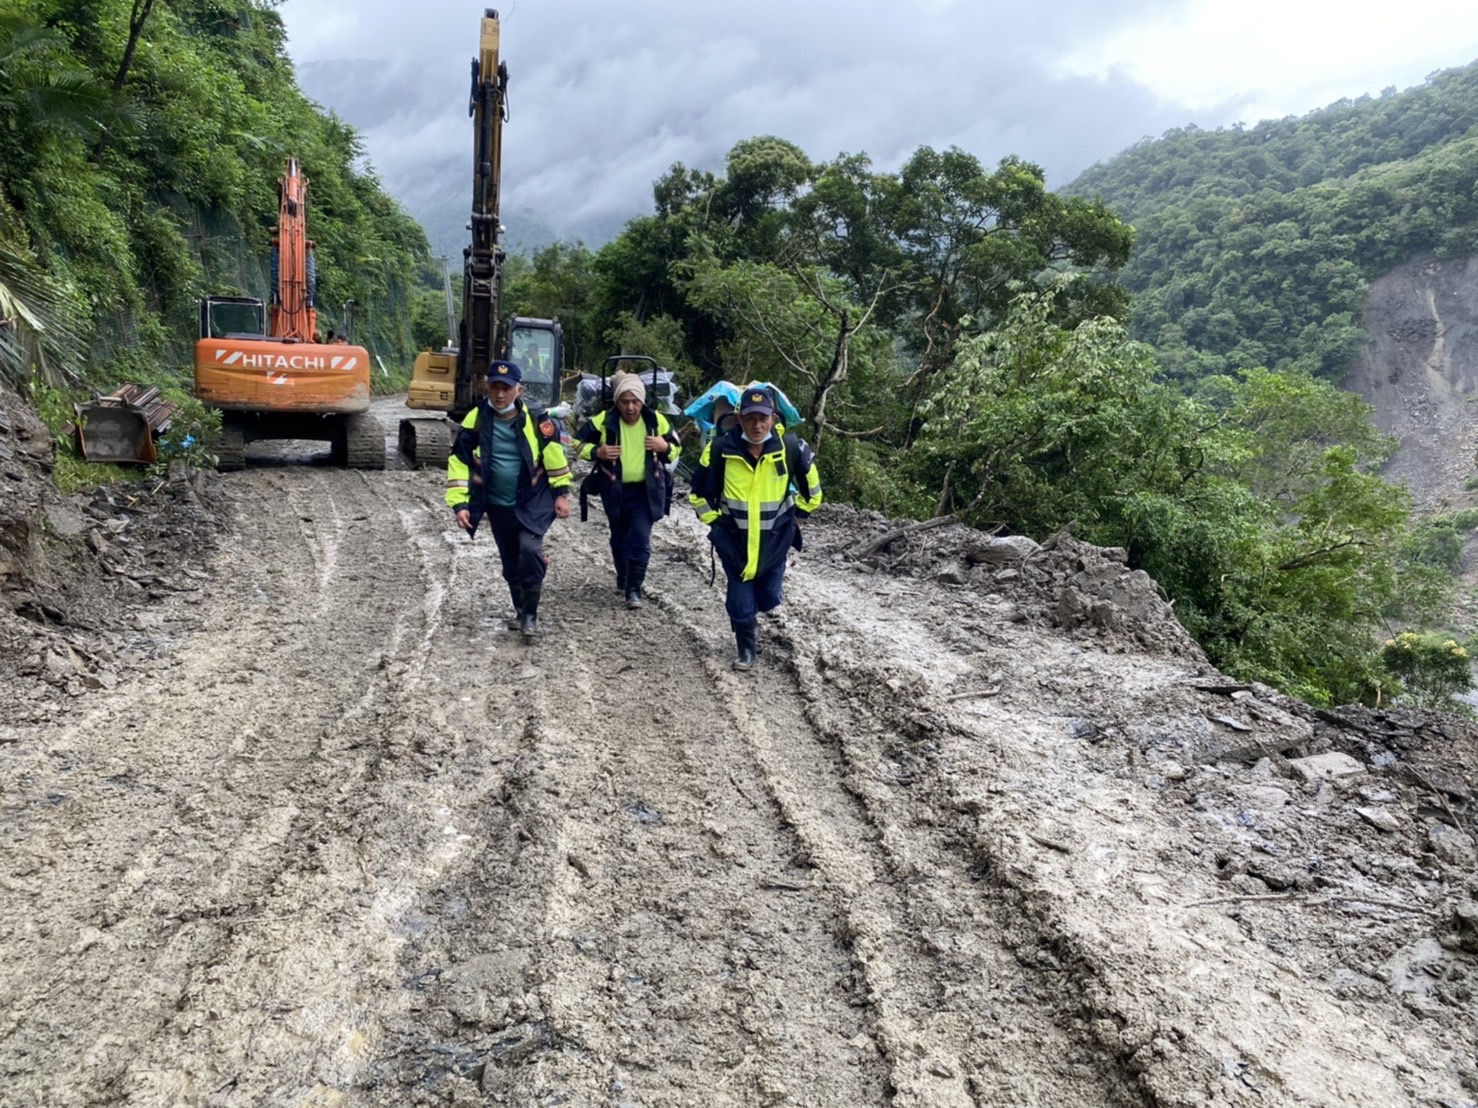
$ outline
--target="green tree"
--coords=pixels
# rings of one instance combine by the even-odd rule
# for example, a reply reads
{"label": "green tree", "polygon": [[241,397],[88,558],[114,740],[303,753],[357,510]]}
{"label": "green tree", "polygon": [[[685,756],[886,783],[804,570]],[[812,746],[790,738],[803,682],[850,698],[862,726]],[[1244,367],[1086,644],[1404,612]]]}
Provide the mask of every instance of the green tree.
{"label": "green tree", "polygon": [[[1020,283],[1040,281],[1047,272],[1101,267],[1112,271],[1127,262],[1134,232],[1100,203],[1048,193],[1041,168],[1014,158],[1003,159],[995,172],[986,173],[977,159],[957,148],[941,153],[922,146],[903,166],[895,182],[889,183],[885,211],[906,265],[903,278],[910,293],[907,309],[917,322],[921,381],[953,360],[954,346],[969,325],[986,330],[1002,317]],[[1109,284],[1071,281],[1051,303],[1076,319],[1095,314],[1120,314],[1126,305]]]}
{"label": "green tree", "polygon": [[594,255],[581,244],[554,243],[536,252],[522,264],[505,270],[504,307],[506,314],[542,318],[558,318],[561,322],[564,340],[566,366],[589,370],[593,368],[603,347],[603,336],[595,329],[601,324],[597,317],[597,284],[594,268]]}
{"label": "green tree", "polygon": [[1401,697],[1421,707],[1451,710],[1453,696],[1473,690],[1472,664],[1467,650],[1452,638],[1439,634],[1406,631],[1386,641],[1379,657],[1387,672],[1399,682]]}
{"label": "green tree", "polygon": [[1195,399],[1157,380],[1153,350],[1129,340],[1122,323],[1104,317],[1068,327],[1057,321],[1048,297],[1020,295],[996,331],[961,341],[954,364],[935,384],[916,449],[903,460],[920,496],[935,489],[940,510],[960,508],[971,519],[1042,537],[1075,519],[1086,539],[1129,550],[1131,564],[1150,573],[1168,593],[1182,622],[1225,672],[1274,684],[1320,704],[1373,697],[1381,681],[1375,637],[1386,619],[1439,611],[1447,593],[1441,573],[1404,558],[1410,506],[1406,492],[1378,476],[1394,445],[1372,428],[1367,404],[1305,373],[1255,370],[1209,382]]}
{"label": "green tree", "polygon": [[1055,287],[1044,292],[1018,292],[998,328],[960,341],[947,373],[939,375],[921,412],[925,420],[914,453],[903,461],[922,488],[935,489],[940,509],[959,508],[978,523],[999,523],[1014,532],[1044,535],[1074,520],[1101,539],[1117,533],[1118,499],[1125,491],[1155,484],[1157,467],[1168,466],[1181,420],[1181,399],[1156,381],[1152,350],[1129,341],[1123,324],[1105,316],[1070,327],[1056,321],[1056,298],[1071,296],[1068,289]]}
{"label": "green tree", "polygon": [[[1396,445],[1373,428],[1367,403],[1304,372],[1257,369],[1208,382],[1198,395],[1197,416],[1202,429],[1193,442],[1206,458],[1192,490],[1206,489],[1217,512],[1207,564],[1216,577],[1216,587],[1190,588],[1178,612],[1187,627],[1226,671],[1273,684],[1317,703],[1342,702],[1372,696],[1379,681],[1373,639],[1385,619],[1402,612],[1417,614],[1438,610],[1448,592],[1439,573],[1400,560],[1410,520],[1409,494],[1378,475]],[[1145,566],[1176,584],[1175,558],[1161,558]],[[1235,499],[1227,494],[1227,484],[1241,492]]]}

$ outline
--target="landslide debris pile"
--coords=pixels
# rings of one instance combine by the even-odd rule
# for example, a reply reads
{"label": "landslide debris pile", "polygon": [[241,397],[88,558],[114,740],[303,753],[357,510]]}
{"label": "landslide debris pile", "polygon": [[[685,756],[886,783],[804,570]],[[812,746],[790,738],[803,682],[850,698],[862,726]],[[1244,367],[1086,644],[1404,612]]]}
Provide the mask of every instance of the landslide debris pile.
{"label": "landslide debris pile", "polygon": [[154,657],[164,618],[158,604],[177,593],[198,601],[211,575],[204,570],[220,524],[212,508],[211,476],[177,467],[167,477],[62,496],[52,478],[55,454],[50,432],[30,408],[9,391],[0,389],[0,676],[12,690],[10,722],[27,723],[53,716],[59,702],[52,692],[74,699],[91,690],[116,688],[121,673]]}
{"label": "landslide debris pile", "polygon": [[1025,536],[996,537],[953,522],[899,523],[874,512],[860,512],[845,506],[828,506],[826,513],[809,526],[835,563],[858,562],[872,570],[991,593],[1009,593],[1016,606],[1011,621],[1057,631],[1087,633],[1109,651],[1136,648],[1148,653],[1204,660],[1203,653],[1178,622],[1155,582],[1145,572],[1128,570],[1126,550],[1095,547],[1072,538],[1068,529],[1040,544]]}

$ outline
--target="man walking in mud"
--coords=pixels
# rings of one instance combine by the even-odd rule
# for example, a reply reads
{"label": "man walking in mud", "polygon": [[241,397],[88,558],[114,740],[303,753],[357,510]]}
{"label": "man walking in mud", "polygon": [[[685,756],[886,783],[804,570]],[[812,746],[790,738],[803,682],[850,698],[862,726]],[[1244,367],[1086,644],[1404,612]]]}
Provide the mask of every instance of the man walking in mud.
{"label": "man walking in mud", "polygon": [[598,413],[578,431],[580,459],[593,461],[596,467],[581,492],[581,518],[585,518],[587,494],[591,491],[599,493],[610,527],[610,543],[618,591],[623,592],[627,608],[642,608],[644,583],[651,554],[651,532],[655,522],[666,516],[671,502],[672,477],[667,467],[680,455],[679,441],[665,416],[646,404],[645,386],[637,374],[619,373],[612,381],[613,410]]}
{"label": "man walking in mud", "polygon": [[793,433],[776,434],[775,401],[768,390],[749,386],[740,394],[739,425],[719,435],[710,443],[692,477],[690,501],[704,524],[727,577],[725,605],[738,650],[732,668],[743,671],[751,670],[757,657],[757,615],[780,606],[788,551],[802,548],[799,521],[822,504],[820,479],[811,447]]}
{"label": "man walking in mud", "polygon": [[486,515],[516,612],[510,627],[519,630],[525,642],[532,642],[541,632],[537,615],[548,562],[542,551],[543,537],[554,520],[569,518],[568,493],[572,478],[556,426],[548,415],[522,401],[522,371],[514,361],[493,360],[487,374],[486,397],[464,418],[448,459],[445,501],[455,514],[458,526],[474,537],[480,521]]}

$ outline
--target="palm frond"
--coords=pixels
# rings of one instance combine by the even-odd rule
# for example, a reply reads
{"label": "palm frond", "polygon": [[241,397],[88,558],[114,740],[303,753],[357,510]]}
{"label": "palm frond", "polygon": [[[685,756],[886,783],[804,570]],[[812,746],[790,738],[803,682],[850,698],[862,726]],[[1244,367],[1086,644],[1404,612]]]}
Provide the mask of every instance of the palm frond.
{"label": "palm frond", "polygon": [[39,359],[32,355],[39,353],[65,376],[75,381],[81,378],[80,361],[86,348],[80,310],[29,252],[8,243],[0,242],[0,374],[18,386],[26,383]]}

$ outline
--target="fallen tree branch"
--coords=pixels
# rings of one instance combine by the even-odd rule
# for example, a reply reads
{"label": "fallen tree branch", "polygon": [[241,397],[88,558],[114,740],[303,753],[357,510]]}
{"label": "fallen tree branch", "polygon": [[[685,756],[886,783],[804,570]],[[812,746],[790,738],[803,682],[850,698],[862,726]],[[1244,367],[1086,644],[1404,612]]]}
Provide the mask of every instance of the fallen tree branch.
{"label": "fallen tree branch", "polygon": [[855,431],[845,430],[827,421],[822,421],[819,425],[828,432],[844,438],[859,439],[866,439],[875,437],[881,434],[885,429],[883,425],[864,431]]}
{"label": "fallen tree branch", "polygon": [[1026,835],[1033,841],[1048,848],[1062,853],[1071,854],[1073,849],[1063,842],[1029,830]]}
{"label": "fallen tree branch", "polygon": [[907,536],[932,530],[958,521],[958,515],[954,513],[913,523],[896,529],[867,544],[856,553],[851,555],[851,560],[861,560],[871,556],[885,549],[893,543]]}
{"label": "fallen tree branch", "polygon": [[944,698],[945,703],[953,703],[967,699],[981,697],[991,697],[999,694],[1001,686],[992,687],[953,694]]}
{"label": "fallen tree branch", "polygon": [[952,458],[947,467],[943,478],[940,496],[936,505],[934,516],[938,517],[944,514],[946,507],[951,502],[951,492],[950,483],[956,463]]}

